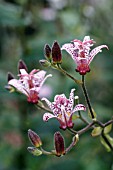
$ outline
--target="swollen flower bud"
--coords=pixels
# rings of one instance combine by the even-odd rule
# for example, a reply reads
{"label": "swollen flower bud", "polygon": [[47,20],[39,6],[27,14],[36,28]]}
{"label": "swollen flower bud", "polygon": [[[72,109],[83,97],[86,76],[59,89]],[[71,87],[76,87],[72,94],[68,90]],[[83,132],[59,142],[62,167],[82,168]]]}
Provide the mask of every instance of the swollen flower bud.
{"label": "swollen flower bud", "polygon": [[14,75],[12,73],[8,72],[8,74],[7,78],[8,82],[13,79],[14,79]]}
{"label": "swollen flower bud", "polygon": [[39,147],[42,145],[41,139],[40,138],[35,132],[30,129],[28,131],[28,135],[29,139],[34,146],[38,148]]}
{"label": "swollen flower bud", "polygon": [[27,67],[23,60],[19,60],[18,65],[18,70],[22,69],[26,69],[24,70],[28,71]]}
{"label": "swollen flower bud", "polygon": [[54,135],[55,148],[56,152],[56,156],[60,156],[65,154],[65,151],[64,140],[63,136],[59,133],[61,132],[56,132]]}
{"label": "swollen flower bud", "polygon": [[56,40],[53,44],[52,49],[52,54],[53,64],[58,64],[56,63],[61,64],[62,60],[62,56],[60,47],[57,41]]}
{"label": "swollen flower bud", "polygon": [[28,147],[27,150],[32,154],[35,156],[40,156],[42,153],[42,151],[34,147]]}
{"label": "swollen flower bud", "polygon": [[46,60],[40,60],[39,62],[42,66],[47,67],[48,67],[52,64]]}
{"label": "swollen flower bud", "polygon": [[47,59],[51,59],[51,49],[49,45],[47,43],[44,48],[44,52],[45,56]]}
{"label": "swollen flower bud", "polygon": [[79,140],[79,135],[77,133],[73,138],[73,146],[76,145],[76,144]]}

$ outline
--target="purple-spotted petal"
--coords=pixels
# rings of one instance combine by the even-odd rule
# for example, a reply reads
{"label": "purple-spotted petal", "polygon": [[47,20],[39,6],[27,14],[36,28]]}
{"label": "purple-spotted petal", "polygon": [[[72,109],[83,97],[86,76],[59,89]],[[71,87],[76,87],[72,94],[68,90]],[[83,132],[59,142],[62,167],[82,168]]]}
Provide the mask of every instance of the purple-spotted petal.
{"label": "purple-spotted petal", "polygon": [[65,94],[59,94],[61,95],[56,95],[54,98],[54,102],[60,101],[59,102],[61,101],[59,100],[64,98],[65,100],[66,98]]}
{"label": "purple-spotted petal", "polygon": [[73,113],[77,111],[83,110],[81,111],[86,111],[86,107],[82,104],[79,104],[75,106],[72,112]]}
{"label": "purple-spotted petal", "polygon": [[12,79],[7,83],[17,89],[18,91],[26,95],[27,97],[28,95],[28,94],[26,90],[24,88],[22,84],[19,80],[13,79]]}
{"label": "purple-spotted petal", "polygon": [[106,45],[101,45],[95,48],[90,52],[90,56],[88,61],[88,65],[89,65],[95,56],[97,54],[103,50],[100,49],[105,48],[109,49],[108,48],[108,46]]}
{"label": "purple-spotted petal", "polygon": [[69,99],[68,110],[66,111],[72,111],[74,103],[74,93],[75,89],[72,89],[70,93]]}
{"label": "purple-spotted petal", "polygon": [[53,118],[57,118],[57,117],[50,113],[45,113],[43,116],[43,121],[47,122],[49,119]]}
{"label": "purple-spotted petal", "polygon": [[78,55],[78,42],[76,46],[75,42],[74,44],[70,43],[67,44],[64,44],[61,49],[61,50],[65,50],[71,55],[72,59],[76,62]]}

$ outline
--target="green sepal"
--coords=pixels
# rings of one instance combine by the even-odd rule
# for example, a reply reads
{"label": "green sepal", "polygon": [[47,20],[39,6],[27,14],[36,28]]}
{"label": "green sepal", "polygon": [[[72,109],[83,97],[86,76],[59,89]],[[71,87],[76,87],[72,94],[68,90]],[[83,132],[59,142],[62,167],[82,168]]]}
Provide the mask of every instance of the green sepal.
{"label": "green sepal", "polygon": [[101,134],[102,130],[102,128],[100,127],[95,127],[92,132],[91,135],[94,137],[99,136]]}
{"label": "green sepal", "polygon": [[42,66],[46,67],[50,67],[51,65],[51,63],[49,61],[45,60],[40,60],[39,62]]}
{"label": "green sepal", "polygon": [[108,134],[112,129],[112,124],[110,124],[104,128],[104,134]]}
{"label": "green sepal", "polygon": [[27,148],[29,152],[35,156],[39,156],[42,155],[42,151],[34,147],[29,147]]}

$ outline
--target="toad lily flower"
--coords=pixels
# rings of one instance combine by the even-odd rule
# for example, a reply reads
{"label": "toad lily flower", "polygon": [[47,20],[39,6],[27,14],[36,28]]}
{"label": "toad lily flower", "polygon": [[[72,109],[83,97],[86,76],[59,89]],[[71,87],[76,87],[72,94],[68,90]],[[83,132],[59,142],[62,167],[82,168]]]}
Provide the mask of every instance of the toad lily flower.
{"label": "toad lily flower", "polygon": [[86,109],[84,105],[80,104],[76,105],[73,109],[74,101],[74,93],[75,89],[72,89],[70,93],[69,99],[68,100],[64,94],[56,95],[54,99],[54,102],[51,103],[48,99],[44,98],[41,99],[44,100],[53,113],[54,114],[49,113],[45,113],[43,116],[43,120],[45,121],[49,121],[47,120],[51,118],[55,118],[59,121],[60,125],[60,128],[65,130],[67,128],[72,128],[74,124],[72,121],[72,116],[74,113],[75,112],[81,110],[85,111]]}
{"label": "toad lily flower", "polygon": [[90,71],[89,65],[95,56],[97,54],[103,50],[100,49],[104,48],[108,48],[107,49],[109,48],[105,45],[101,45],[95,48],[90,52],[90,47],[94,45],[95,42],[91,39],[90,40],[90,36],[85,36],[83,40],[83,42],[79,40],[76,39],[71,42],[73,43],[68,43],[63,45],[61,49],[61,50],[65,50],[69,53],[76,64],[77,66],[76,71],[80,73],[81,75],[85,75],[86,73]]}
{"label": "toad lily flower", "polygon": [[27,96],[27,98],[28,102],[35,103],[37,103],[39,99],[39,92],[43,84],[48,77],[53,76],[50,74],[46,76],[45,77],[46,72],[42,70],[40,71],[36,69],[32,70],[29,74],[27,73],[26,69],[19,69],[19,80],[18,80],[14,78],[9,79],[8,84],[9,85],[14,87],[18,92],[22,93]]}

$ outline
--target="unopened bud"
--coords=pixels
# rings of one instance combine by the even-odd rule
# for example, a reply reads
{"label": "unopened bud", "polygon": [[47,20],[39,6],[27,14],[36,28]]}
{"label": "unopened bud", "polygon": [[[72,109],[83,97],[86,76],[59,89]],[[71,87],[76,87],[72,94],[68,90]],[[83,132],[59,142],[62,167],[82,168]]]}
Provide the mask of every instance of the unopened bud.
{"label": "unopened bud", "polygon": [[24,61],[23,60],[19,60],[18,65],[18,70],[22,69],[26,69],[24,70],[28,71],[27,67]]}
{"label": "unopened bud", "polygon": [[42,151],[34,147],[28,147],[27,150],[32,154],[35,156],[40,156],[42,153]]}
{"label": "unopened bud", "polygon": [[31,142],[34,146],[38,148],[39,147],[42,145],[41,139],[40,138],[35,132],[30,129],[28,131],[28,136]]}
{"label": "unopened bud", "polygon": [[64,139],[62,135],[61,136],[60,132],[56,132],[54,135],[55,148],[56,152],[56,156],[60,156],[65,154],[65,148]]}
{"label": "unopened bud", "polygon": [[40,60],[39,62],[42,66],[46,67],[50,67],[51,63],[46,60]]}
{"label": "unopened bud", "polygon": [[75,96],[75,101],[76,105],[79,104],[79,97],[77,96]]}
{"label": "unopened bud", "polygon": [[76,144],[79,140],[79,135],[77,133],[73,138],[73,146],[76,145]]}
{"label": "unopened bud", "polygon": [[51,48],[47,43],[44,47],[44,52],[45,56],[47,59],[51,59]]}
{"label": "unopened bud", "polygon": [[62,60],[62,56],[60,47],[57,41],[56,40],[53,44],[52,49],[52,54],[53,64],[61,64]]}
{"label": "unopened bud", "polygon": [[14,79],[14,75],[12,73],[8,72],[8,74],[7,78],[8,82],[13,79]]}

